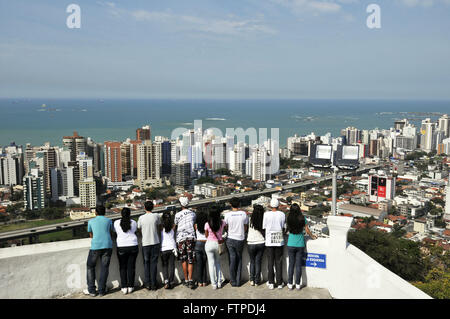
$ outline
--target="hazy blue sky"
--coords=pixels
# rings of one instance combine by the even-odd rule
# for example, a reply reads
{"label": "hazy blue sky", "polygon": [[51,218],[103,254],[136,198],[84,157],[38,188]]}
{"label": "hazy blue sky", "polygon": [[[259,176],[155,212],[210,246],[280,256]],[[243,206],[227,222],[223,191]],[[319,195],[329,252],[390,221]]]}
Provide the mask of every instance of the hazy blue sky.
{"label": "hazy blue sky", "polygon": [[[89,0],[32,0],[0,0],[0,97],[150,98],[154,97],[185,98],[373,98],[450,99],[450,0],[157,0],[117,0],[112,2]],[[381,29],[373,30],[366,27],[366,6],[374,2],[381,6]],[[66,8],[71,2],[81,6],[81,29],[68,29]]]}

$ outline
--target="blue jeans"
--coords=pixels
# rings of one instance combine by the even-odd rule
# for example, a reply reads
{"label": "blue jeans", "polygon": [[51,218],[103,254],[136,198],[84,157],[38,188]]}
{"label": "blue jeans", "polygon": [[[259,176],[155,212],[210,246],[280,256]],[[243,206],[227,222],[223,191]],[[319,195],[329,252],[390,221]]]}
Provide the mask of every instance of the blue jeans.
{"label": "blue jeans", "polygon": [[205,250],[207,257],[208,264],[211,284],[216,286],[222,282],[222,274],[220,264],[219,246],[217,241],[214,241],[208,240],[205,245]]}
{"label": "blue jeans", "polygon": [[250,259],[250,281],[254,281],[256,284],[260,284],[261,280],[261,267],[262,259],[264,252],[265,248],[265,244],[263,243],[261,244],[248,244],[248,252]]}
{"label": "blue jeans", "polygon": [[303,255],[304,247],[288,247],[289,264],[288,269],[288,282],[289,284],[293,284],[294,269],[295,266],[295,269],[296,285],[300,285],[300,283],[302,272],[302,259]]}
{"label": "blue jeans", "polygon": [[144,286],[146,287],[157,288],[157,267],[158,259],[160,252],[161,246],[159,243],[154,245],[142,246],[145,276],[144,281]]}
{"label": "blue jeans", "polygon": [[230,281],[232,286],[240,286],[241,273],[242,265],[242,255],[244,244],[244,240],[235,240],[228,237],[226,241],[227,248],[229,255]]}
{"label": "blue jeans", "polygon": [[87,281],[88,289],[89,293],[96,293],[95,279],[96,275],[95,271],[98,258],[100,258],[101,263],[100,274],[100,278],[98,282],[98,290],[99,294],[104,294],[106,291],[106,283],[109,273],[109,266],[112,253],[112,249],[102,249],[98,250],[90,250],[88,255],[87,262]]}
{"label": "blue jeans", "polygon": [[199,283],[207,283],[207,257],[205,249],[206,242],[202,242],[198,241],[196,242],[195,251],[196,260],[195,269],[195,280]]}

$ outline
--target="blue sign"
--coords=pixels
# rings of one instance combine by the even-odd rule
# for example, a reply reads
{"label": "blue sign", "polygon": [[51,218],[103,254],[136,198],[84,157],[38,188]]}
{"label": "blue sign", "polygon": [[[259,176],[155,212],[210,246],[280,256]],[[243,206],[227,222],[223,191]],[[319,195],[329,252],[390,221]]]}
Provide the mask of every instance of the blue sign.
{"label": "blue sign", "polygon": [[325,269],[326,267],[326,255],[324,254],[322,254],[308,253],[306,258],[305,263],[306,267],[321,268]]}

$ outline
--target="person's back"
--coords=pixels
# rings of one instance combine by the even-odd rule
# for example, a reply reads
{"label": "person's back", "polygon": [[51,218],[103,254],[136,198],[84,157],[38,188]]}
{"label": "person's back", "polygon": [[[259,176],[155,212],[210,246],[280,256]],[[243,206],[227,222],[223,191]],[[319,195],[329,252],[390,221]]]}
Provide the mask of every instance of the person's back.
{"label": "person's back", "polygon": [[228,234],[227,238],[241,241],[245,239],[245,227],[248,223],[248,216],[244,211],[240,210],[233,210],[225,213],[224,220],[228,227]]}
{"label": "person's back", "polygon": [[157,290],[157,265],[160,252],[160,226],[161,222],[158,213],[152,213],[153,207],[153,201],[146,201],[144,205],[145,207],[146,213],[138,218],[138,227],[141,231],[142,235],[142,251],[144,262],[144,287],[151,290]]}
{"label": "person's back", "polygon": [[109,267],[112,250],[112,244],[111,231],[113,231],[113,227],[112,222],[109,218],[105,217],[106,211],[105,206],[96,206],[96,217],[88,221],[88,232],[91,238],[91,248],[89,252],[86,265],[87,267],[87,284],[88,288],[84,293],[93,296],[97,295],[95,284],[97,258],[101,260],[100,278],[98,280],[98,295],[103,296],[106,292],[106,282],[109,272]]}
{"label": "person's back", "polygon": [[142,237],[142,246],[154,245],[160,243],[159,232],[160,219],[158,214],[152,213],[147,213],[140,216],[138,220],[138,228],[141,229]]}
{"label": "person's back", "polygon": [[93,235],[91,243],[91,249],[93,250],[108,249],[112,248],[112,239],[111,237],[112,223],[111,219],[100,215],[88,221],[88,232],[92,232]]}
{"label": "person's back", "polygon": [[285,226],[285,215],[283,212],[276,210],[278,211],[268,211],[264,214],[263,225],[263,229],[265,229],[266,246],[284,246],[284,238],[283,233]]}
{"label": "person's back", "polygon": [[121,220],[116,220],[114,223],[114,228],[117,235],[117,247],[126,247],[138,245],[138,240],[136,235],[137,227],[137,222],[133,220],[130,220],[130,229],[125,232],[123,230],[121,226]]}
{"label": "person's back", "polygon": [[177,226],[177,231],[176,242],[180,242],[187,239],[195,239],[195,230],[194,226],[196,217],[196,214],[192,211],[188,209],[183,209],[175,215],[175,223]]}
{"label": "person's back", "polygon": [[164,228],[161,232],[161,251],[174,251],[172,250],[176,249],[176,243],[175,238],[174,231],[172,228],[168,233]]}
{"label": "person's back", "polygon": [[282,260],[284,241],[285,215],[284,213],[278,210],[279,203],[277,199],[273,198],[270,203],[271,210],[264,213],[262,228],[265,229],[266,245],[268,260],[268,283],[269,289],[274,289],[274,264],[276,269],[276,280],[278,288],[283,288],[282,275]]}

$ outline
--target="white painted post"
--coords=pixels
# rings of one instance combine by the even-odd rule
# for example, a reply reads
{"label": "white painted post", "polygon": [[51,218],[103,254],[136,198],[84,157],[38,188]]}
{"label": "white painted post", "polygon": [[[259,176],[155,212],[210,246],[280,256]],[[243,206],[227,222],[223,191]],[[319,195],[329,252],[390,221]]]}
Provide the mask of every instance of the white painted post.
{"label": "white painted post", "polygon": [[327,223],[328,227],[330,236],[330,245],[332,250],[341,249],[345,249],[347,246],[347,234],[351,226],[353,221],[353,217],[339,216],[328,216]]}

